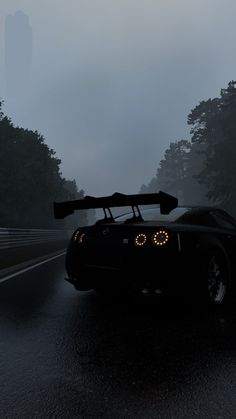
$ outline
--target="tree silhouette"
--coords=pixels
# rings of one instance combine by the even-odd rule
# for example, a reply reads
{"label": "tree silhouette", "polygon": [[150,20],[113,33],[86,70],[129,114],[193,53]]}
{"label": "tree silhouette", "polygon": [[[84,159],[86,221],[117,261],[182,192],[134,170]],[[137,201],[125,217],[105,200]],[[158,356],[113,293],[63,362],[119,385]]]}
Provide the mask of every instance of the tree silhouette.
{"label": "tree silhouette", "polygon": [[187,119],[188,123],[191,127],[190,134],[191,136],[190,141],[183,140],[171,143],[159,165],[156,175],[147,185],[142,185],[141,190],[143,193],[148,192],[153,192],[162,189],[179,197],[180,201],[184,203],[202,204],[211,203],[217,204],[223,207],[236,216],[236,169],[235,165],[236,157],[236,81],[230,81],[226,89],[221,89],[220,97],[200,102],[189,114]]}
{"label": "tree silhouette", "polygon": [[[0,212],[1,227],[48,228],[57,227],[61,228],[65,224],[54,219],[53,210],[53,201],[57,201],[70,199],[73,195],[68,187],[70,181],[66,181],[61,175],[60,168],[61,161],[55,155],[55,151],[49,148],[41,134],[37,132],[13,126],[11,120],[2,113],[2,101],[0,101]],[[75,181],[72,181],[77,196],[83,196],[82,192],[78,193]],[[82,220],[86,221],[85,213]]]}

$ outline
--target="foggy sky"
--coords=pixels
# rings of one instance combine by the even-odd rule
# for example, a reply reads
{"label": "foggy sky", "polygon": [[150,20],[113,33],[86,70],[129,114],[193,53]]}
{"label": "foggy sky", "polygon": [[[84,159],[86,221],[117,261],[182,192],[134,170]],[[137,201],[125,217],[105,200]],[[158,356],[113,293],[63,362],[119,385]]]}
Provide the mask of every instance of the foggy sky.
{"label": "foggy sky", "polygon": [[0,74],[0,95],[5,101],[4,112],[10,116],[15,124],[41,132],[49,146],[54,148],[62,162],[61,166],[64,177],[77,180],[78,186],[91,195],[106,195],[114,192],[135,193],[155,175],[158,164],[170,142],[189,137],[189,129],[186,124],[188,112],[202,100],[219,96],[221,87],[226,87],[229,81],[236,78],[235,26],[236,0],[78,0],[1,0],[0,35],[0,67],[4,70],[4,26],[6,16],[21,10],[28,16],[33,35],[33,56],[31,76],[25,94],[20,97],[11,97],[7,91],[3,70]]}

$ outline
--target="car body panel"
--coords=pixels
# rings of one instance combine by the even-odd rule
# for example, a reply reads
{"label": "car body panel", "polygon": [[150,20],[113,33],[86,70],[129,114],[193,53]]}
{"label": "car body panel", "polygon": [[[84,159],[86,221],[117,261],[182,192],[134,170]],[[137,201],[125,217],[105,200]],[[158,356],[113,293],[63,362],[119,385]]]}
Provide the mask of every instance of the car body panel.
{"label": "car body panel", "polygon": [[[72,236],[67,250],[66,261],[66,269],[69,280],[78,290],[114,288],[128,288],[142,290],[148,288],[153,290],[158,289],[165,293],[176,294],[181,289],[194,294],[205,287],[206,277],[207,256],[215,252],[217,257],[225,261],[224,269],[228,276],[233,277],[235,273],[236,237],[236,221],[228,214],[219,208],[211,207],[193,207],[188,206],[172,208],[169,213],[161,211],[159,207],[142,209],[138,208],[138,216],[134,211],[114,218],[110,216],[98,221],[93,226],[87,226],[77,229]],[[134,202],[138,202],[137,196]],[[142,203],[144,199],[142,194]]]}

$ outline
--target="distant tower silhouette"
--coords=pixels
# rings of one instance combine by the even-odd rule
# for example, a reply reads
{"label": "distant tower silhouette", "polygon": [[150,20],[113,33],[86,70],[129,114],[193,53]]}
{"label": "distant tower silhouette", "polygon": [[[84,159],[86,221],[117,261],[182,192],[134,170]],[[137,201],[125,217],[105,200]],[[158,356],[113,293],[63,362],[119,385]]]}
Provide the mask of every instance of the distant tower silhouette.
{"label": "distant tower silhouette", "polygon": [[17,98],[21,95],[24,95],[28,87],[30,79],[30,71],[32,59],[32,30],[29,23],[29,18],[22,11],[18,11],[13,15],[7,15],[5,22],[5,70],[7,93],[10,99]]}

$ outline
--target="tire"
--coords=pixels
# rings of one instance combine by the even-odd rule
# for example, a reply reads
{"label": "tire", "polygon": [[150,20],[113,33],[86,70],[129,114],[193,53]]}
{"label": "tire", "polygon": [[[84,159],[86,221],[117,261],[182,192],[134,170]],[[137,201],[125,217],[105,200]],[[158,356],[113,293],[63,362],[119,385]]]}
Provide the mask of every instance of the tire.
{"label": "tire", "polygon": [[214,248],[207,252],[204,258],[204,262],[202,268],[202,273],[201,277],[203,288],[203,296],[207,304],[214,306],[223,306],[229,301],[231,284],[231,274],[229,261],[227,256],[225,252],[222,248]]}

